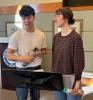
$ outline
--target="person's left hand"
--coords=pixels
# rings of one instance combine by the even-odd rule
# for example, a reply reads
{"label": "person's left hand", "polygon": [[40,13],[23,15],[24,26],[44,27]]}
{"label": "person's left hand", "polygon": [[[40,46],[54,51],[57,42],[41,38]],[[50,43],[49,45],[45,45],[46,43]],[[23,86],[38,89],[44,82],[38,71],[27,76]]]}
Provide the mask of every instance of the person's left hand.
{"label": "person's left hand", "polygon": [[74,89],[72,89],[72,94],[75,95],[81,96],[81,94],[79,93],[81,81],[80,80],[76,81],[76,83]]}

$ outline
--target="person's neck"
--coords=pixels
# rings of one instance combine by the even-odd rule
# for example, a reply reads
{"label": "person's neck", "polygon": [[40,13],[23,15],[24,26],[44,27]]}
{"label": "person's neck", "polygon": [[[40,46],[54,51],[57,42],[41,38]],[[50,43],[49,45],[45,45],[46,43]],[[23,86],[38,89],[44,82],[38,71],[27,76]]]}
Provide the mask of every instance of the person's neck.
{"label": "person's neck", "polygon": [[34,25],[33,27],[25,28],[25,31],[30,32],[34,32],[35,30]]}
{"label": "person's neck", "polygon": [[62,36],[66,36],[70,34],[72,30],[73,29],[69,26],[71,25],[64,25],[63,27],[62,25],[62,30],[61,34]]}

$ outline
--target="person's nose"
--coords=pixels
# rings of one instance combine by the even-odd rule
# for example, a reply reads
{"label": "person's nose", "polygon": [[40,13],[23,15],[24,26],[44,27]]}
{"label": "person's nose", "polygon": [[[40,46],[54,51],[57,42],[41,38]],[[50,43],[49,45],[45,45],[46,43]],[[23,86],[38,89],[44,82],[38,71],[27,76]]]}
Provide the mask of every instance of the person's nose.
{"label": "person's nose", "polygon": [[55,23],[57,20],[57,16],[55,16],[54,21]]}
{"label": "person's nose", "polygon": [[28,18],[25,18],[25,22],[28,22]]}

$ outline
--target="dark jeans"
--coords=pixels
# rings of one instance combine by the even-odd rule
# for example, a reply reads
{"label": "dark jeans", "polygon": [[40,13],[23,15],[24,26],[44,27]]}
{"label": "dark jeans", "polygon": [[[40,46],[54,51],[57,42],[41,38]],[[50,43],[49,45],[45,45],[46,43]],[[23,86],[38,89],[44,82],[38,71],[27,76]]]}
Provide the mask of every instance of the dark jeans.
{"label": "dark jeans", "polygon": [[[27,100],[28,92],[29,89],[24,87],[24,88],[17,87],[16,90],[16,92],[17,100]],[[30,100],[39,100],[40,96],[40,90],[34,89],[30,89],[30,98],[31,96]],[[32,70],[36,70],[41,69],[41,65],[35,67],[21,68],[17,68],[17,70],[29,70],[27,71]],[[33,98],[32,99],[32,97],[33,97]]]}
{"label": "dark jeans", "polygon": [[67,93],[67,94],[63,92],[54,91],[55,99],[56,100],[81,100],[81,97],[79,96],[72,95],[71,93]]}
{"label": "dark jeans", "polygon": [[[28,88],[16,88],[16,92],[17,100],[27,100],[28,92]],[[30,100],[39,100],[40,96],[40,90],[31,90],[30,93]],[[33,99],[32,97],[33,94]],[[35,98],[34,99],[34,97],[35,97]]]}

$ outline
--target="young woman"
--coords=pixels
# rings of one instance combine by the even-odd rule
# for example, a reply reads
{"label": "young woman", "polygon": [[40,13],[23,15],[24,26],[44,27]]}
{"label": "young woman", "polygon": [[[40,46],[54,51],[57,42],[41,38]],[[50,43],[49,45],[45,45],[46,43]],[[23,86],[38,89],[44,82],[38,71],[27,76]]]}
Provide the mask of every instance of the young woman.
{"label": "young woman", "polygon": [[75,81],[72,88],[72,92],[70,93],[58,92],[60,91],[55,92],[55,96],[56,100],[80,100],[80,96],[78,96],[78,92],[80,88],[80,84],[81,76],[84,66],[84,53],[82,41],[80,36],[76,31],[71,28],[71,25],[74,24],[75,20],[73,19],[73,15],[72,11],[68,8],[61,8],[63,9],[58,9],[56,12],[55,20],[57,24],[57,26],[61,28],[62,30],[61,32],[56,34],[53,39],[53,50],[52,55],[53,53],[52,58],[53,56],[52,63],[52,71],[55,72],[61,73],[62,75],[71,74],[75,74]]}

